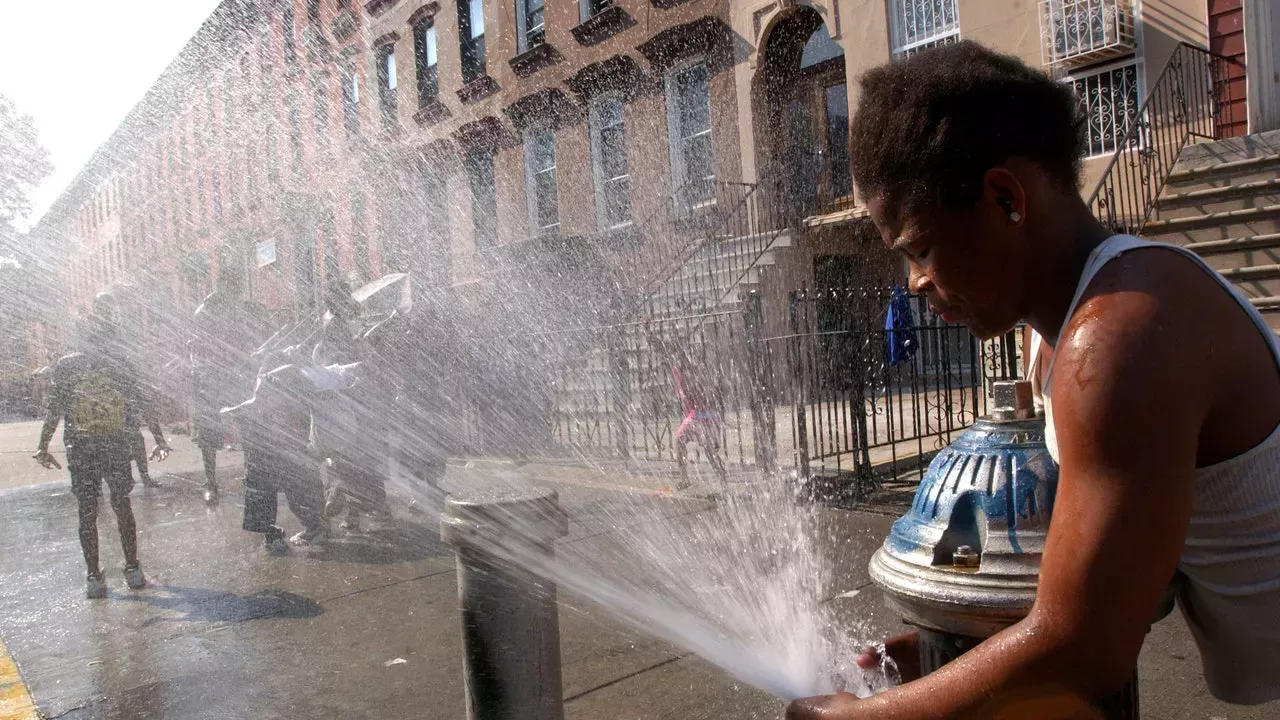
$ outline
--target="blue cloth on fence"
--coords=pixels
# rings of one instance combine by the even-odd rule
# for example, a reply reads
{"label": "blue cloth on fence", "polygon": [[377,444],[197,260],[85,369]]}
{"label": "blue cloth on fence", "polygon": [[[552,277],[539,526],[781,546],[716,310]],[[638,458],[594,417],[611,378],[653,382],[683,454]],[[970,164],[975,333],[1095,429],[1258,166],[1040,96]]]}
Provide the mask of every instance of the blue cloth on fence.
{"label": "blue cloth on fence", "polygon": [[918,349],[919,344],[914,316],[910,304],[910,296],[900,287],[895,285],[892,289],[890,303],[886,313],[885,325],[886,335],[886,354],[889,365],[896,366],[909,361]]}

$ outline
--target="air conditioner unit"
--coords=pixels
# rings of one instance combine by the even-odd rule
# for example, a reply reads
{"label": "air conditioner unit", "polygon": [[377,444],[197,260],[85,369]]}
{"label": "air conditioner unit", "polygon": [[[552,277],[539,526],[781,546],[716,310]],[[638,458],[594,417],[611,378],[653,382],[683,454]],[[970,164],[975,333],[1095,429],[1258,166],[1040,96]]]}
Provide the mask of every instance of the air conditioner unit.
{"label": "air conditioner unit", "polygon": [[1078,67],[1129,54],[1136,49],[1134,12],[1132,0],[1042,0],[1040,16],[1042,43],[1042,60],[1047,67]]}

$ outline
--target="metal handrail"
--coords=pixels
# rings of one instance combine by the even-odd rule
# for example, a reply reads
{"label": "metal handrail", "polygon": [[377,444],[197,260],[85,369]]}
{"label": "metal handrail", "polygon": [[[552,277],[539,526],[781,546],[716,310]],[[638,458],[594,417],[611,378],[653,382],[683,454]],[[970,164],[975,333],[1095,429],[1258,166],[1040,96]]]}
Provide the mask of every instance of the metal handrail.
{"label": "metal handrail", "polygon": [[[1116,232],[1139,233],[1148,221],[1181,151],[1194,139],[1221,140],[1224,116],[1234,100],[1232,80],[1244,77],[1244,66],[1237,61],[1181,41],[1175,49],[1134,116],[1086,204],[1101,223]],[[1232,66],[1239,69],[1234,75],[1230,71]]]}

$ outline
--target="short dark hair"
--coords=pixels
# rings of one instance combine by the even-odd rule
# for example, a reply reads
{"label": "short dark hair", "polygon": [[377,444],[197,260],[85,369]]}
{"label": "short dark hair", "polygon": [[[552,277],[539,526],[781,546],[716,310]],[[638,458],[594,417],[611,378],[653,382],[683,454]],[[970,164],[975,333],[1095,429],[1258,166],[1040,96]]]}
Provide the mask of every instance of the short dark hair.
{"label": "short dark hair", "polygon": [[984,172],[1016,156],[1035,161],[1068,191],[1077,191],[1083,150],[1083,117],[1071,86],[1055,81],[1012,56],[999,54],[969,40],[922,51],[904,60],[875,68],[862,75],[860,96],[851,132],[854,178],[861,192],[868,197],[882,196],[891,206],[910,210],[932,207],[963,210],[978,201]]}

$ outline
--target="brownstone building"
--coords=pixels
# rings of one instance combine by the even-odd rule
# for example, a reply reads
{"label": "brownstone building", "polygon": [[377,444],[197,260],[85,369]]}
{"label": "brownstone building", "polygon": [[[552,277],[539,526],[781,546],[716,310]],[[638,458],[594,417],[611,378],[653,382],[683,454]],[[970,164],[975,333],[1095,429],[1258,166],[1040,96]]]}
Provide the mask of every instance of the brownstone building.
{"label": "brownstone building", "polygon": [[322,285],[340,277],[355,285],[389,272],[410,272],[419,297],[458,311],[465,321],[502,320],[492,333],[602,322],[635,312],[681,314],[738,305],[747,290],[760,290],[770,330],[784,331],[787,293],[799,287],[893,281],[900,269],[879,252],[849,170],[848,125],[860,72],[925,47],[969,37],[1043,67],[1078,90],[1088,122],[1087,192],[1126,136],[1143,97],[1180,42],[1249,56],[1250,70],[1221,124],[1255,132],[1276,125],[1268,3],[1195,0],[1046,0],[1012,3],[954,0],[225,0],[43,219],[36,231],[61,259],[70,317],[107,286],[135,287],[132,314],[174,353],[194,305],[231,269],[244,272],[252,295],[277,324],[314,312]]}

